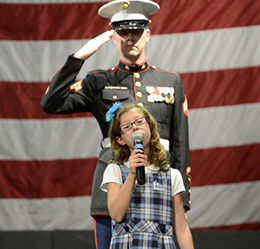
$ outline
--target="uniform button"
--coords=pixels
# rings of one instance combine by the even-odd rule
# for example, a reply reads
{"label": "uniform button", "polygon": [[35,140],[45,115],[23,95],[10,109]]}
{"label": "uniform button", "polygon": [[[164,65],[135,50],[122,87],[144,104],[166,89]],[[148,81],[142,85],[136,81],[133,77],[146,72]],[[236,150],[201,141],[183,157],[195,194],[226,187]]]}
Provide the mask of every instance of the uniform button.
{"label": "uniform button", "polygon": [[142,83],[141,85],[141,82],[137,81],[136,84],[137,87],[141,87]]}
{"label": "uniform button", "polygon": [[192,179],[188,178],[188,182],[189,181]]}
{"label": "uniform button", "polygon": [[126,70],[130,70],[130,68],[127,64],[125,67]]}
{"label": "uniform button", "polygon": [[146,65],[144,63],[141,68],[144,69],[145,69]]}
{"label": "uniform button", "polygon": [[141,102],[138,103],[139,106],[143,106],[143,103]]}
{"label": "uniform button", "polygon": [[137,97],[141,98],[142,97],[142,93],[141,92],[137,92]]}
{"label": "uniform button", "polygon": [[112,71],[115,70],[115,67],[112,67],[111,69]]}
{"label": "uniform button", "polygon": [[191,204],[191,201],[189,201],[189,204]]}
{"label": "uniform button", "polygon": [[189,188],[189,193],[191,193],[191,190]]}
{"label": "uniform button", "polygon": [[115,100],[118,98],[115,94],[112,98]]}
{"label": "uniform button", "polygon": [[138,79],[139,77],[140,79],[140,74],[138,73],[136,73],[135,72],[134,77]]}

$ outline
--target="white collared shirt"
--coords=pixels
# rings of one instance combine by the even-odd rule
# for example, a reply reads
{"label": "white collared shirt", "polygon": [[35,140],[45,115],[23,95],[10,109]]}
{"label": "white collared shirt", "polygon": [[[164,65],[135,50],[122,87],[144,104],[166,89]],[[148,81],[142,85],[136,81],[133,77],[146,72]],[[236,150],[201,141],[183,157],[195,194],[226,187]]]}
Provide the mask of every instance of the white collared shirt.
{"label": "white collared shirt", "polygon": [[[110,182],[114,182],[120,184],[121,186],[123,185],[122,174],[120,169],[118,165],[113,163],[109,164],[104,172],[103,176],[103,180],[100,187],[104,192],[107,192],[107,189],[106,184]],[[182,177],[180,172],[176,169],[170,168],[171,174],[172,195],[173,196],[179,193],[186,191],[184,185]],[[159,167],[153,164],[149,165],[150,166],[145,167],[145,173],[156,173],[159,171]],[[129,169],[129,161],[128,161],[124,163]]]}

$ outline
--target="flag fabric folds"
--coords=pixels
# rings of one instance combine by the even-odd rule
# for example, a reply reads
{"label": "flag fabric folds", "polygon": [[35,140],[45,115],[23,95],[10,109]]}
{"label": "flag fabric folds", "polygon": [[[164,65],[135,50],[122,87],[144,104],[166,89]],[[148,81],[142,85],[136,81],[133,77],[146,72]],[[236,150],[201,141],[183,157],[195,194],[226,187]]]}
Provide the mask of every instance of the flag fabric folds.
{"label": "flag fabric folds", "polygon": [[[67,115],[48,115],[40,109],[40,100],[47,87],[52,76],[64,63],[68,55],[76,51],[90,39],[109,29],[108,20],[100,17],[96,12],[105,2],[90,0],[40,0],[36,1],[24,0],[0,0],[0,136],[0,231],[50,231],[59,229],[70,230],[93,230],[93,221],[89,214],[92,180],[100,148],[101,135],[96,121],[90,113]],[[151,17],[152,21],[150,25],[152,36],[146,51],[148,63],[181,75],[188,100],[189,116],[191,168],[191,196],[192,208],[188,213],[188,221],[191,229],[260,230],[260,155],[260,19],[260,2],[256,0],[191,1],[187,0],[157,1],[161,8],[159,12]],[[85,63],[77,79],[83,78],[89,70],[100,68],[107,69],[118,63],[118,53],[112,41],[110,41]]]}

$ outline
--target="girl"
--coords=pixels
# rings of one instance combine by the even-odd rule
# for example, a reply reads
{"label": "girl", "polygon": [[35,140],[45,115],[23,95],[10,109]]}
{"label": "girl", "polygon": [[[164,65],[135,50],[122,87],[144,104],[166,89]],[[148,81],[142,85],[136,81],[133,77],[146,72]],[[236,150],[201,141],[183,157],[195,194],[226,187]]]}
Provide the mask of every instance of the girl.
{"label": "girl", "polygon": [[[173,239],[173,229],[174,229],[180,248],[194,248],[190,230],[186,221],[181,197],[181,193],[185,190],[180,172],[178,170],[170,168],[166,160],[166,150],[160,143],[156,120],[153,117],[145,108],[135,104],[127,104],[122,107],[116,103],[110,110],[107,116],[107,120],[112,121],[109,132],[113,156],[112,163],[110,163],[104,173],[101,188],[103,191],[107,191],[108,195],[107,199],[109,212],[112,219],[112,237],[110,248],[138,248],[142,249],[147,248],[176,248]],[[132,139],[133,133],[139,133],[143,135],[143,151],[139,149],[134,149],[134,145]],[[145,166],[145,184],[141,185],[137,184],[136,177],[136,167]]]}

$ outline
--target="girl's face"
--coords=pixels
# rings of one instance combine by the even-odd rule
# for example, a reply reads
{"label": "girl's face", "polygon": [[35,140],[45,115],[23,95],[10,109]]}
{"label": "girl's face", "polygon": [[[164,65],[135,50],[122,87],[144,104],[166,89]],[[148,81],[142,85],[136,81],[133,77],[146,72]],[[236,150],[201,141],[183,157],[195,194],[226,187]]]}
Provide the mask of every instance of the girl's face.
{"label": "girl's face", "polygon": [[[143,112],[135,108],[133,108],[121,115],[120,120],[120,127],[127,125],[128,127],[128,125],[133,126],[128,130],[124,133],[120,133],[122,134],[116,138],[117,142],[121,145],[125,145],[126,144],[129,148],[132,153],[134,146],[132,139],[133,134],[136,133],[141,133],[144,137],[143,145],[144,147],[144,154],[146,152],[149,147],[148,147],[151,137],[151,133],[150,128],[148,122],[144,122],[140,121],[139,122],[140,118],[144,117]],[[143,124],[137,126],[134,122],[136,121]]]}

